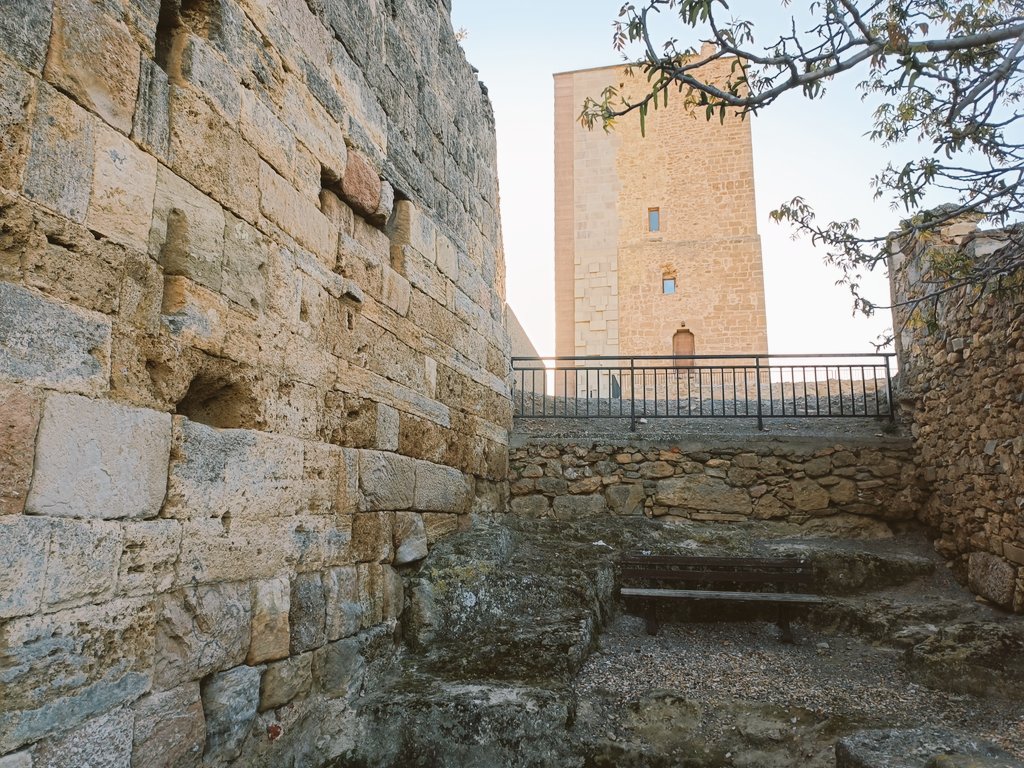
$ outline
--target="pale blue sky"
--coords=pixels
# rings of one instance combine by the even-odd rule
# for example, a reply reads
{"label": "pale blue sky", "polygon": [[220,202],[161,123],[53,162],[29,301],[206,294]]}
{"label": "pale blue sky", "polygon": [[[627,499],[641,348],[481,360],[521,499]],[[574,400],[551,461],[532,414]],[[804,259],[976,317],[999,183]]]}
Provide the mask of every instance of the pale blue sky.
{"label": "pale blue sky", "polygon": [[[504,239],[508,278],[508,299],[542,355],[554,353],[553,268],[553,72],[605,65],[621,60],[611,46],[611,29],[623,0],[522,0],[514,3],[489,0],[453,0],[453,24],[469,31],[463,47],[489,90],[496,114]],[[777,353],[871,351],[871,343],[892,324],[887,311],[873,318],[851,317],[851,300],[847,289],[834,286],[839,272],[822,264],[822,255],[807,242],[792,242],[788,227],[771,222],[767,214],[781,202],[799,194],[813,204],[822,217],[859,216],[867,231],[891,229],[901,216],[872,199],[869,178],[884,165],[887,154],[863,136],[870,127],[870,112],[853,88],[858,77],[833,85],[825,99],[809,102],[792,93],[752,120],[758,221],[764,257],[770,351]],[[778,24],[786,18],[772,0],[731,4],[737,16],[752,8],[763,26]],[[865,281],[871,298],[887,304],[888,284],[880,272]],[[672,32],[686,45],[689,31],[677,26]]]}

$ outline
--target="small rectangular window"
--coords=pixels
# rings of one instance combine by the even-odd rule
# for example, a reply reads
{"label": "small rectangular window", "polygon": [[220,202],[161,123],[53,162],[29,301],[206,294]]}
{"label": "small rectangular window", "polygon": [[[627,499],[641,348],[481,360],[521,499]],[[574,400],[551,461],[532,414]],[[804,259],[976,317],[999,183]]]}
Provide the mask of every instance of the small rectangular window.
{"label": "small rectangular window", "polygon": [[663,294],[674,294],[676,291],[676,281],[674,277],[667,277],[663,279]]}
{"label": "small rectangular window", "polygon": [[660,231],[660,208],[648,208],[648,228],[650,232],[656,232]]}

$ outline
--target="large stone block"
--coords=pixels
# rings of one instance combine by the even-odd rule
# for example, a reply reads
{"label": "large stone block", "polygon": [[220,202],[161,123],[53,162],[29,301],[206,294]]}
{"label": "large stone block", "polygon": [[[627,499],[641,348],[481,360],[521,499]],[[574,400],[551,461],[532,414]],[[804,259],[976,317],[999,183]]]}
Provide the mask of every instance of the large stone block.
{"label": "large stone block", "polygon": [[105,713],[120,705],[134,700],[150,689],[154,652],[153,642],[154,630],[153,613],[148,600],[116,600],[97,606],[86,606],[56,613],[13,619],[0,626],[0,667],[4,670],[3,685],[4,695],[0,699],[0,752],[6,753],[20,746],[75,727],[91,717]]}
{"label": "large stone block", "polygon": [[352,534],[352,554],[355,562],[383,562],[390,561],[394,555],[393,542],[393,513],[385,512],[364,512],[353,515]]}
{"label": "large stone block", "polygon": [[399,512],[394,515],[394,542],[395,552],[393,560],[395,565],[401,565],[423,559],[428,553],[428,538],[423,516],[415,512]]}
{"label": "large stone block", "polygon": [[290,583],[288,577],[282,576],[275,579],[258,582],[252,586],[253,609],[251,641],[245,663],[251,665],[284,658],[289,655],[290,635],[289,615],[290,611]]}
{"label": "large stone block", "polygon": [[171,85],[169,161],[171,169],[242,218],[251,223],[255,223],[259,212],[259,197],[253,193],[257,188],[260,175],[260,162],[258,154],[230,125],[191,88]]}
{"label": "large stone block", "polygon": [[353,637],[331,643],[317,650],[313,655],[313,678],[319,691],[331,698],[341,697],[354,698],[361,689],[366,670],[365,660],[361,654],[359,641]]}
{"label": "large stone block", "polygon": [[0,768],[33,768],[33,759],[31,750],[25,750],[13,753],[0,757]]}
{"label": "large stone block", "polygon": [[968,579],[971,590],[996,604],[1007,608],[1012,607],[1017,572],[1017,568],[1008,561],[987,552],[972,552],[969,557],[968,570]]}
{"label": "large stone block", "polygon": [[6,0],[3,12],[0,16],[0,49],[37,74],[42,70],[50,37],[53,8],[53,0]]}
{"label": "large stone block", "polygon": [[300,696],[307,694],[312,688],[312,669],[313,653],[306,653],[274,663],[269,664],[263,674],[261,683],[259,708],[260,712],[279,707]]}
{"label": "large stone block", "polygon": [[306,508],[303,490],[303,446],[300,440],[273,436],[251,430],[217,429],[185,419],[174,419],[174,451],[170,465],[167,498],[161,515],[175,518],[252,520],[291,515]]}
{"label": "large stone block", "polygon": [[94,167],[91,192],[86,220],[88,228],[101,233],[115,241],[145,252],[151,225],[158,164],[156,159],[138,149],[136,145],[112,129],[99,124],[94,135]]}
{"label": "large stone block", "polygon": [[169,105],[170,87],[166,72],[154,62],[144,58],[141,66],[138,98],[133,121],[132,138],[148,152],[162,161],[166,161],[169,141]]}
{"label": "large stone block", "polygon": [[261,673],[259,669],[246,666],[240,666],[210,677],[202,682],[202,700],[207,728],[207,737],[203,760],[208,764],[218,764],[231,761],[240,754],[243,741],[248,734],[256,717],[259,699]]}
{"label": "large stone block", "polygon": [[53,302],[33,292],[9,283],[0,282],[0,377],[57,390],[93,394],[106,390],[109,374],[111,339],[110,320],[100,315]]}
{"label": "large stone block", "polygon": [[302,246],[326,261],[332,262],[337,246],[337,233],[330,221],[312,200],[301,193],[267,164],[261,162],[259,176],[259,191],[260,209],[264,216],[294,238]]}
{"label": "large stone block", "polygon": [[51,542],[43,598],[48,609],[59,608],[110,598],[116,585],[123,538],[121,526],[115,523],[97,521],[53,520],[52,525]]}
{"label": "large stone block", "polygon": [[155,680],[159,687],[169,688],[201,678],[213,672],[241,664],[245,659],[250,646],[252,613],[250,588],[248,584],[229,583],[189,587],[161,596],[157,601],[156,650]]}
{"label": "large stone block", "polygon": [[142,698],[134,704],[135,714],[131,768],[200,768],[206,735],[205,719],[198,682],[191,682],[169,691],[153,693]]}
{"label": "large stone block", "polygon": [[237,123],[239,118],[241,97],[237,78],[228,65],[208,42],[193,35],[189,35],[181,48],[179,63],[181,77],[202,91],[230,123]]}
{"label": "large stone block", "polygon": [[359,631],[361,624],[362,606],[360,599],[358,581],[358,570],[354,565],[327,569],[323,577],[323,582],[326,604],[326,632],[327,640],[334,641],[354,634]]}
{"label": "large stone block", "polygon": [[290,653],[294,655],[322,646],[326,641],[326,600],[322,577],[319,572],[298,574],[292,578],[290,598]]}
{"label": "large stone block", "polygon": [[670,478],[658,481],[655,504],[671,507],[679,507],[692,510],[744,514],[751,514],[752,504],[749,495],[745,490],[731,487],[723,480],[706,476],[701,473]]}
{"label": "large stone block", "polygon": [[23,511],[32,473],[36,438],[41,411],[42,397],[40,392],[23,388],[0,385],[0,516],[19,513]]}
{"label": "large stone block", "polygon": [[600,514],[608,512],[608,506],[605,497],[599,493],[588,495],[573,495],[556,497],[553,502],[553,507],[556,517],[563,519],[570,519],[581,516]]}
{"label": "large stone block", "polygon": [[0,518],[0,619],[34,613],[39,609],[42,596],[51,536],[51,521],[17,515]]}
{"label": "large stone block", "polygon": [[265,241],[259,231],[230,213],[225,213],[223,266],[221,290],[227,298],[255,315],[262,313],[265,302],[268,259]]}
{"label": "large stone block", "polygon": [[346,201],[352,208],[365,217],[370,217],[375,215],[381,200],[381,180],[376,171],[359,152],[349,151],[347,159],[347,165],[341,181],[341,190]]}
{"label": "large stone block", "polygon": [[414,508],[420,511],[453,512],[457,513],[467,511],[470,504],[472,490],[465,475],[457,469],[424,461],[415,461],[415,489]]}
{"label": "large stone block", "polygon": [[437,228],[433,221],[419,208],[412,202],[408,200],[400,200],[395,203],[394,210],[394,217],[391,224],[391,241],[393,247],[399,249],[403,246],[409,246],[416,250],[423,258],[430,262],[434,261],[436,257],[436,250]]}
{"label": "large stone block", "polygon": [[134,711],[127,707],[123,707],[91,719],[69,732],[45,740],[36,746],[33,755],[33,768],[81,768],[85,766],[92,768],[126,768],[131,760]]}
{"label": "large stone block", "polygon": [[119,15],[114,16],[105,12],[103,4],[85,0],[55,0],[53,26],[44,75],[48,81],[72,96],[85,107],[95,112],[109,124],[126,135],[131,131],[140,71],[141,49]]}
{"label": "large stone block", "polygon": [[26,169],[23,189],[27,197],[76,222],[83,222],[87,213],[93,170],[94,119],[69,99],[42,83],[39,88],[32,130],[30,152]]}
{"label": "large stone block", "polygon": [[[30,77],[3,57],[0,57],[0,187],[18,191],[21,187],[23,174],[28,154],[29,127],[28,116],[29,103],[34,90],[34,83]],[[3,35],[4,20],[0,20],[0,39]]]}
{"label": "large stone block", "polygon": [[181,524],[172,520],[148,520],[123,524],[123,547],[120,558],[118,581],[118,593],[125,596],[155,594],[169,590],[174,585],[175,567],[181,544]]}
{"label": "large stone block", "polygon": [[51,395],[45,403],[38,436],[35,469],[26,507],[26,513],[65,517],[122,518],[142,518],[156,516],[164,499],[170,446],[171,415],[72,395]]}
{"label": "large stone block", "polygon": [[259,94],[243,88],[241,102],[241,113],[240,128],[243,138],[255,148],[261,157],[280,174],[287,177],[295,162],[296,150],[295,138]]}
{"label": "large stone block", "polygon": [[402,510],[412,508],[415,500],[416,468],[415,461],[399,454],[377,451],[364,450],[360,452],[359,467],[359,482],[361,494],[361,509],[366,511],[385,510]]}
{"label": "large stone block", "polygon": [[166,274],[185,276],[214,290],[220,290],[222,281],[225,228],[225,214],[219,204],[161,165],[157,174],[152,226],[149,235],[149,253],[160,262]]}

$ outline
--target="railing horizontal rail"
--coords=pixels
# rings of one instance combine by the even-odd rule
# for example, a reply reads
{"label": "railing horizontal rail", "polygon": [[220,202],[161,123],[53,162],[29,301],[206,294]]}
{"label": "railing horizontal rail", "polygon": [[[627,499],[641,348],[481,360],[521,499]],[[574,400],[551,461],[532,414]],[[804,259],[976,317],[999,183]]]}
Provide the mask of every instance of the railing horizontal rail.
{"label": "railing horizontal rail", "polygon": [[756,418],[760,430],[766,418],[859,417],[892,418],[891,353],[820,353],[791,355],[773,354],[594,356],[512,357],[514,416],[536,418],[592,418],[629,417],[632,430],[640,418]]}

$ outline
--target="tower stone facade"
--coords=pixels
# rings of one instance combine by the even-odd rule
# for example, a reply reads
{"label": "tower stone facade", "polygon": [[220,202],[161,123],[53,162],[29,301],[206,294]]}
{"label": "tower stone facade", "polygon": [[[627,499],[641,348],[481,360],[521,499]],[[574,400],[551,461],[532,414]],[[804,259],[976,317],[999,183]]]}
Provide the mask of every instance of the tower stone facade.
{"label": "tower stone facade", "polygon": [[[760,240],[756,225],[750,121],[731,114],[722,122],[688,110],[681,95],[672,93],[668,105],[647,115],[646,136],[641,134],[638,114],[627,115],[611,132],[584,129],[576,120],[586,96],[596,97],[611,84],[628,97],[639,98],[648,82],[638,72],[630,76],[620,65],[555,74],[555,211],[556,351],[558,355],[742,354],[767,351],[767,330]],[[713,64],[724,77],[730,62]]]}

